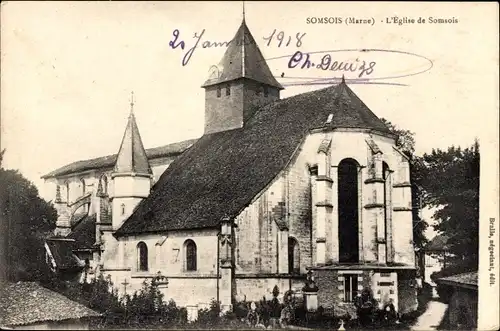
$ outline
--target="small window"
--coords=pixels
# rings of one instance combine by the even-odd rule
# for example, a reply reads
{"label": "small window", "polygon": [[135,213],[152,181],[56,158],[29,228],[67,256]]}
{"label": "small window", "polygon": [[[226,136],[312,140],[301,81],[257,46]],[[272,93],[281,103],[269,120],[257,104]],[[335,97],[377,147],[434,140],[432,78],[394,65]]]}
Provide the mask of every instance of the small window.
{"label": "small window", "polygon": [[231,93],[230,84],[227,84],[226,87],[226,96],[230,96]]}
{"label": "small window", "polygon": [[186,271],[196,271],[197,269],[197,248],[195,243],[191,240],[187,240],[185,243],[185,254],[186,258],[185,263],[186,267]]}
{"label": "small window", "polygon": [[217,97],[220,98],[221,96],[221,88],[219,85],[217,88]]}
{"label": "small window", "polygon": [[102,190],[104,194],[107,194],[108,192],[108,180],[106,176],[104,174],[102,177]]}
{"label": "small window", "polygon": [[82,195],[82,196],[85,195],[86,191],[86,187],[85,180],[83,179],[81,179]]}
{"label": "small window", "polygon": [[344,301],[347,302],[353,302],[357,295],[358,289],[358,280],[357,275],[344,275]]}
{"label": "small window", "polygon": [[125,213],[125,204],[122,203],[121,206],[121,215],[124,215]]}
{"label": "small window", "polygon": [[148,250],[147,246],[144,242],[140,242],[137,246],[138,263],[138,267],[137,265],[139,271],[148,271]]}
{"label": "small window", "polygon": [[267,86],[264,86],[263,90],[264,92],[264,96],[267,97],[268,97],[269,91]]}

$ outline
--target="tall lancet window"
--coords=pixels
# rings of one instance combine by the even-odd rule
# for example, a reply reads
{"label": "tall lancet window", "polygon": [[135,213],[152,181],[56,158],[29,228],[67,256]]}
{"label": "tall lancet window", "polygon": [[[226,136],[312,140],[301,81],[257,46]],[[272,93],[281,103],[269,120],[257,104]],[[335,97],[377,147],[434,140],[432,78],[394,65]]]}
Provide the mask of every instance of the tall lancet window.
{"label": "tall lancet window", "polygon": [[192,240],[186,240],[185,245],[184,243],[185,255],[185,267],[186,271],[196,271],[197,269],[197,248],[195,242]]}
{"label": "tall lancet window", "polygon": [[148,271],[148,250],[147,245],[143,242],[139,242],[137,246],[137,253],[138,261],[137,270],[140,271]]}
{"label": "tall lancet window", "polygon": [[226,87],[226,96],[230,96],[231,92],[230,84],[227,84]]}
{"label": "tall lancet window", "polygon": [[339,261],[342,263],[355,263],[359,262],[359,245],[358,222],[359,218],[358,203],[358,163],[352,159],[343,159],[338,166],[338,221],[339,227],[338,231],[339,241]]}
{"label": "tall lancet window", "polygon": [[221,96],[221,89],[220,85],[218,86],[217,87],[217,97],[220,98]]}

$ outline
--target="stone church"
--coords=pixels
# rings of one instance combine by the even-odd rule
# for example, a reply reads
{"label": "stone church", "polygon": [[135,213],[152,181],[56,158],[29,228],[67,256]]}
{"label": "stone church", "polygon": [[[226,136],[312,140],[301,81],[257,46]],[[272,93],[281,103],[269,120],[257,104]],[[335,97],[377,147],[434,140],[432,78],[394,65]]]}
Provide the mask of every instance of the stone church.
{"label": "stone church", "polygon": [[205,93],[205,132],[201,138],[145,150],[132,109],[118,154],[72,163],[43,176],[53,193],[58,213],[57,236],[48,241],[47,252],[55,267],[64,272],[64,253],[90,265],[94,274],[110,275],[115,287],[122,293],[139,290],[143,281],[160,274],[168,279],[160,286],[166,297],[182,306],[200,308],[216,298],[228,310],[236,300],[257,300],[270,295],[276,284],[282,293],[288,290],[301,291],[307,272],[312,273],[318,288],[318,304],[326,308],[350,306],[363,287],[370,287],[377,301],[392,300],[400,313],[416,309],[415,254],[413,243],[409,160],[395,145],[395,137],[386,126],[357,96],[343,80],[337,85],[281,99],[282,85],[275,79],[244,20],[221,60],[203,86]]}

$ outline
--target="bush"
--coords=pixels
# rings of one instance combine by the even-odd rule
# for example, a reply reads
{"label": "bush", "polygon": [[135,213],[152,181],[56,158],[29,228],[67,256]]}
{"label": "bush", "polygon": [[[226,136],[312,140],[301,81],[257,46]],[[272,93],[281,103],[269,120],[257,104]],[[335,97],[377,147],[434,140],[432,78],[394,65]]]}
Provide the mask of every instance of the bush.
{"label": "bush", "polygon": [[200,324],[204,326],[215,326],[219,324],[220,322],[220,314],[221,312],[220,303],[215,300],[211,300],[210,307],[206,309],[200,309],[198,312],[198,318],[196,322],[196,324]]}

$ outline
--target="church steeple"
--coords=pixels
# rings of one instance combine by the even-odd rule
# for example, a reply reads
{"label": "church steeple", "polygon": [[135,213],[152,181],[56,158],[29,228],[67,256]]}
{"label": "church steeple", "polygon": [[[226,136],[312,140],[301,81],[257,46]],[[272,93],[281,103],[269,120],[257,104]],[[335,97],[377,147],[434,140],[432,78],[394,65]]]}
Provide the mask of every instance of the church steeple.
{"label": "church steeple", "polygon": [[202,86],[205,90],[205,134],[240,128],[244,127],[245,123],[255,112],[260,106],[278,99],[280,92],[283,88],[273,75],[247,25],[244,14],[242,21],[234,37],[230,42],[219,64],[210,68],[209,77]]}
{"label": "church steeple", "polygon": [[134,113],[134,98],[132,93],[130,108],[130,113],[125,131],[117,157],[113,173],[111,175],[113,181],[112,200],[112,225],[115,230],[119,228],[123,222],[130,216],[137,205],[145,198],[149,195],[153,176],[152,171],[139,132]]}
{"label": "church steeple", "polygon": [[133,109],[134,105],[134,96],[132,91],[130,107],[130,113],[125,131],[118,154],[116,163],[114,169],[114,173],[129,173],[150,175],[152,172],[140,135],[136,122]]}
{"label": "church steeple", "polygon": [[218,75],[212,75],[203,85],[205,88],[210,86],[243,78],[251,79],[257,82],[271,86],[281,90],[283,89],[282,85],[276,80],[268,66],[254,38],[246,25],[245,17],[243,17],[241,24],[234,37],[230,42],[222,59],[217,67],[218,71]]}

